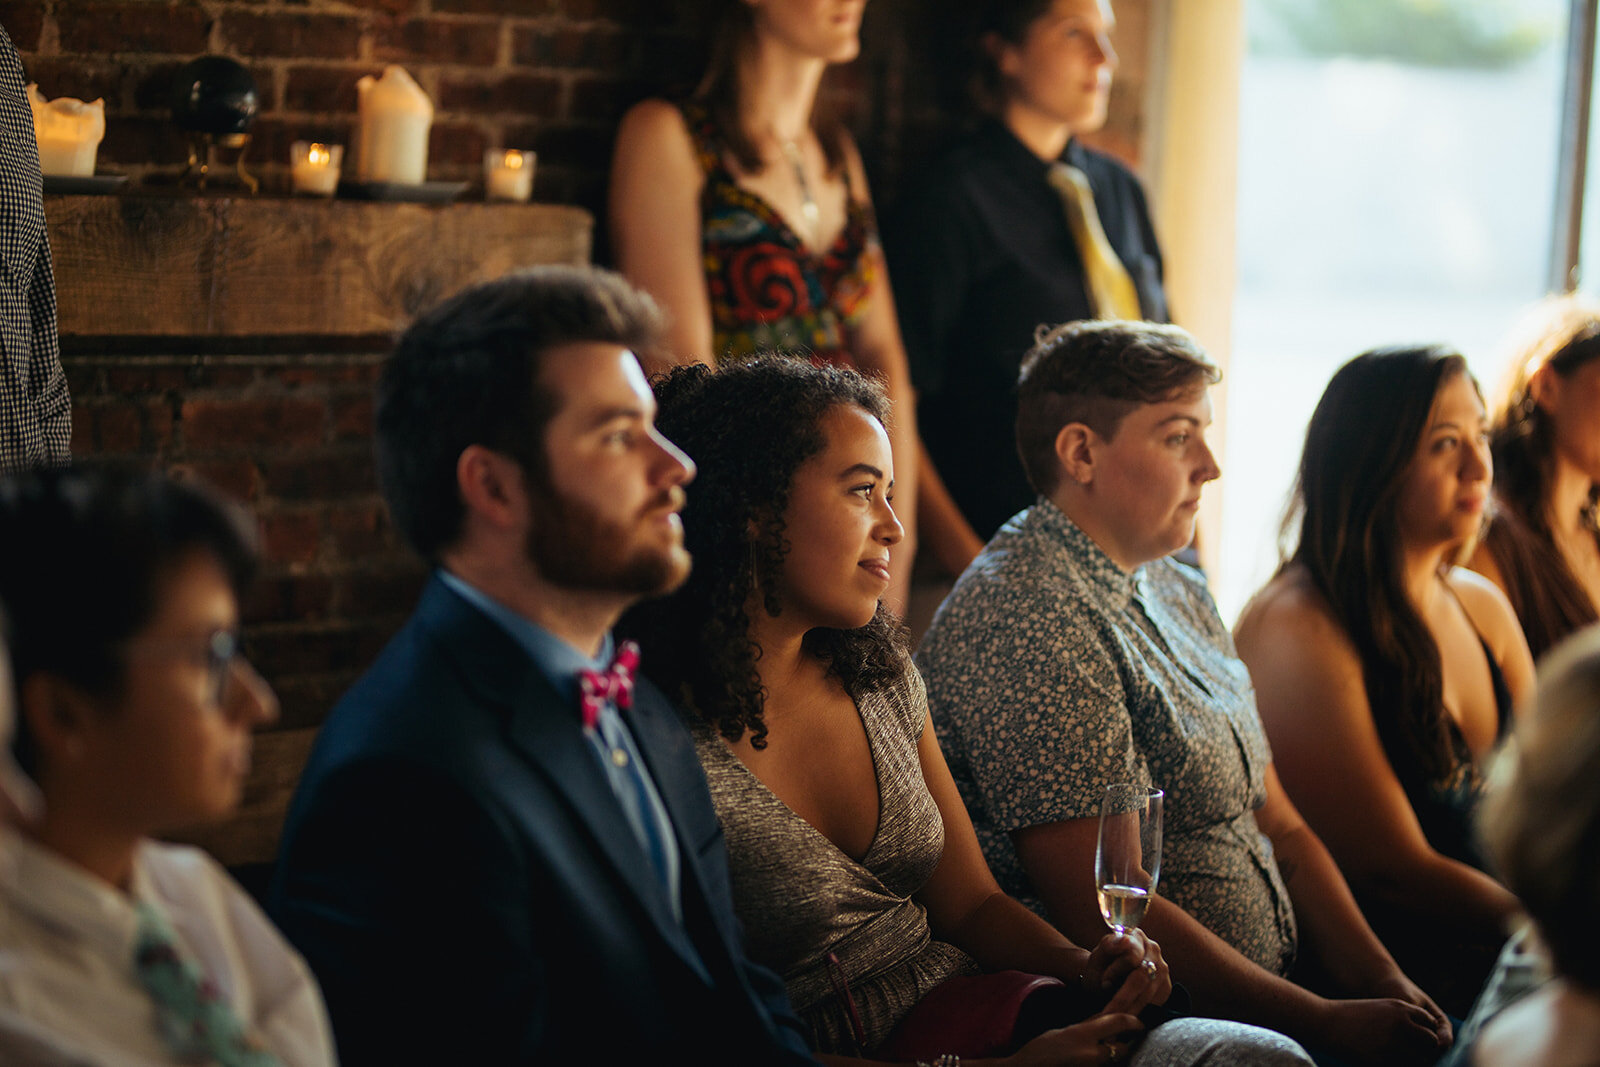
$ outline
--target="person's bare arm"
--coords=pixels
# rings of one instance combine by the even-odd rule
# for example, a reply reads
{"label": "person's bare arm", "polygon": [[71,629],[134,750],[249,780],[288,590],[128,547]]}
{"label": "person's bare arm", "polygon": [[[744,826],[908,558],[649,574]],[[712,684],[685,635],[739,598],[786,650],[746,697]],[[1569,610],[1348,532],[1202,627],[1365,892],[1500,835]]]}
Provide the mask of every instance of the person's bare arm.
{"label": "person's bare arm", "polygon": [[648,373],[656,373],[676,363],[712,362],[712,319],[701,254],[702,222],[700,202],[705,178],[681,112],[663,100],[645,100],[630,110],[619,125],[610,178],[609,213],[612,246],[617,268],[635,284],[655,298],[670,318],[664,346],[658,352],[638,353]]}
{"label": "person's bare arm", "polygon": [[[1299,828],[1309,821],[1315,843],[1302,850],[1313,890],[1330,880],[1316,869],[1328,852],[1338,864],[1331,872],[1339,892],[1318,890],[1323,898],[1303,928],[1312,941],[1318,917],[1332,922],[1318,951],[1350,952],[1373,938],[1349,897],[1348,884],[1399,907],[1425,908],[1430,922],[1492,942],[1502,933],[1503,919],[1517,907],[1513,896],[1488,875],[1433,850],[1386,755],[1368,701],[1359,655],[1315,593],[1301,586],[1283,585],[1254,602],[1237,626],[1236,647],[1250,671],[1275,762],[1267,805],[1258,814],[1258,825],[1274,840],[1298,841]],[[1279,863],[1287,878],[1293,857],[1279,850]],[[1361,988],[1361,974],[1345,977],[1346,988]],[[1277,784],[1278,767],[1293,793],[1287,796]]]}
{"label": "person's bare arm", "polygon": [[950,494],[919,435],[918,495],[919,525],[923,545],[950,576],[959,576],[984,547],[984,542],[963,515]]}

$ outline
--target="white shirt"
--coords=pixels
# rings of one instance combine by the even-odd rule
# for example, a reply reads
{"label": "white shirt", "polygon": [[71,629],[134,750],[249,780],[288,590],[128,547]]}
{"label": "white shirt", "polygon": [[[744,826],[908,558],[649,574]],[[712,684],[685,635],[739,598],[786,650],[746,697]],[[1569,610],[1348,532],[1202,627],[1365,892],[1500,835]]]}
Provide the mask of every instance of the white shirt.
{"label": "white shirt", "polygon": [[[129,897],[60,857],[9,830],[0,830],[0,1063],[11,1063],[12,1048],[45,1040],[58,1047],[62,1062],[171,1067],[178,1064],[157,1027],[155,1003],[137,980],[133,966],[137,916]],[[136,853],[131,895],[165,916],[188,956],[218,985],[238,1016],[289,1067],[331,1067],[336,1061],[324,1005],[308,967],[220,865],[198,849],[145,841]]]}

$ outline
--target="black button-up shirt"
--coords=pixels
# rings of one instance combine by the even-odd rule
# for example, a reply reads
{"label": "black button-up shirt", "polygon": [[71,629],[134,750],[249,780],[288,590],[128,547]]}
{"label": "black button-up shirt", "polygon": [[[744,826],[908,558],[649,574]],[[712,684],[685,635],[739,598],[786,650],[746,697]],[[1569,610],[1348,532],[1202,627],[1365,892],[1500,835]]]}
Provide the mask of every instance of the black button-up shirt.
{"label": "black button-up shirt", "polygon": [[[1033,342],[1036,328],[1091,317],[1080,256],[1071,235],[1059,193],[1047,181],[1049,167],[998,121],[990,121],[927,169],[886,217],[883,238],[905,343],[919,397],[919,426],[930,455],[964,516],[985,539],[1034,498],[1015,452],[1015,389],[1020,359]],[[1135,282],[1146,319],[1167,320],[1160,253],[1139,181],[1121,163],[1072,140],[1060,158],[1086,173],[1107,238]]]}

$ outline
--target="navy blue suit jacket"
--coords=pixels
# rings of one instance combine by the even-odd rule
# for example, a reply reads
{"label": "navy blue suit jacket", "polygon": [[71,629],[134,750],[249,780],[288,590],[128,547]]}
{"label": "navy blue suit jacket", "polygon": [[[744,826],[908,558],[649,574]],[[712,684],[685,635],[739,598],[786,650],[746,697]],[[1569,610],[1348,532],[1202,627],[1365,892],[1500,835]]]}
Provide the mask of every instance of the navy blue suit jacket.
{"label": "navy blue suit jacket", "polygon": [[745,960],[731,904],[724,841],[690,737],[671,705],[642,680],[632,710],[623,712],[674,823],[683,860],[681,925],[580,728],[578,716],[504,629],[434,578],[410,620],[330,715],[316,743],[289,812],[270,894],[271,912],[322,983],[343,1064],[724,1063],[813,1063],[777,976]]}

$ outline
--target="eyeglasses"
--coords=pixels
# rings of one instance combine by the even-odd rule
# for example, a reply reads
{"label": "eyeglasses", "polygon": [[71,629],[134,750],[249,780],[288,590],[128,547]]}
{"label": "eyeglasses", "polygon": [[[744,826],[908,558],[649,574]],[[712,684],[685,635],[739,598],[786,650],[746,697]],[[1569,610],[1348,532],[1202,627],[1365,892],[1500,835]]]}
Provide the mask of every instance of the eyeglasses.
{"label": "eyeglasses", "polygon": [[175,657],[183,658],[195,667],[203,667],[205,674],[205,694],[209,701],[222,708],[230,694],[234,667],[242,652],[242,639],[238,630],[229,628],[216,630],[207,635],[201,645],[193,639],[171,639],[159,640],[137,646],[126,646],[125,655]]}
{"label": "eyeglasses", "polygon": [[222,706],[227,696],[232,673],[233,662],[240,652],[241,640],[239,633],[233,630],[218,630],[211,635],[208,641],[205,654],[207,673],[208,694],[218,706]]}

